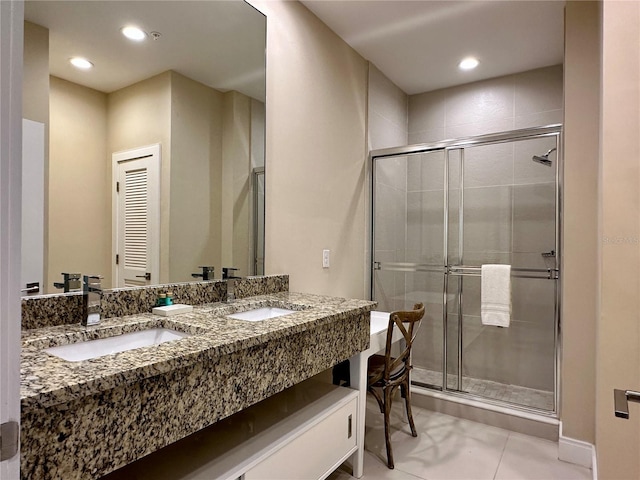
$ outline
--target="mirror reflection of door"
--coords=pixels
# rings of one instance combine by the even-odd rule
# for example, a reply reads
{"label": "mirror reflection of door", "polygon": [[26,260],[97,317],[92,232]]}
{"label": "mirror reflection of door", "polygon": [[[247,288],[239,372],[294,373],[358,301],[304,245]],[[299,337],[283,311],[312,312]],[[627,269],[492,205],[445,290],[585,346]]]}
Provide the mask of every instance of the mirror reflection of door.
{"label": "mirror reflection of door", "polygon": [[159,198],[160,184],[160,145],[156,144],[113,154],[114,181],[113,196],[113,231],[114,267],[113,272],[114,284],[118,287],[140,286],[159,282],[159,271],[160,203]]}

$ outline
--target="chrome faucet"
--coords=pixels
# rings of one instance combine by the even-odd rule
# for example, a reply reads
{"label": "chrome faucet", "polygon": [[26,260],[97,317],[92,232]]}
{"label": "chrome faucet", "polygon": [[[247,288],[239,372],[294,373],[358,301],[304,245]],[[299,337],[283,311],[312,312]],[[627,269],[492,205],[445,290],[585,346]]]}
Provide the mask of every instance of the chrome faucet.
{"label": "chrome faucet", "polygon": [[102,297],[101,276],[91,276],[85,275],[83,278],[83,309],[82,320],[81,322],[83,326],[92,326],[100,323],[101,301]]}
{"label": "chrome faucet", "polygon": [[64,293],[80,291],[82,289],[81,278],[81,273],[62,273],[63,277],[63,282],[54,282],[53,284],[54,288],[63,289]]}
{"label": "chrome faucet", "polygon": [[238,270],[237,268],[225,267],[221,270],[223,270],[223,279],[226,280],[227,286],[227,303],[232,303],[235,299],[235,292],[236,280],[240,279],[243,277],[235,276],[231,273]]}
{"label": "chrome faucet", "polygon": [[235,277],[233,278],[228,278],[226,284],[227,282],[227,297],[226,301],[227,303],[231,303],[235,301],[235,287],[236,279]]}
{"label": "chrome faucet", "polygon": [[213,280],[214,278],[214,267],[212,266],[198,266],[200,267],[197,267],[202,269],[202,273],[192,273],[192,277],[196,278],[201,277],[204,281]]}

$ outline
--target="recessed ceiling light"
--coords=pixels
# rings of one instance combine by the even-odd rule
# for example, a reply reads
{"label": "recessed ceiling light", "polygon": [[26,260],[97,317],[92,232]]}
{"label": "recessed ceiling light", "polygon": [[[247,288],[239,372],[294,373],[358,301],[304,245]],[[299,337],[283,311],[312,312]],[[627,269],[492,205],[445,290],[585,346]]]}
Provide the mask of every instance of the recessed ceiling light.
{"label": "recessed ceiling light", "polygon": [[136,41],[141,41],[145,39],[147,35],[144,31],[137,27],[133,26],[126,26],[121,29],[122,34],[129,39]]}
{"label": "recessed ceiling light", "polygon": [[459,68],[462,70],[471,70],[475,68],[479,65],[479,61],[476,58],[472,57],[468,57],[464,59],[459,63]]}
{"label": "recessed ceiling light", "polygon": [[77,68],[85,70],[92,68],[94,66],[91,62],[84,58],[80,57],[74,57],[69,60],[71,64]]}

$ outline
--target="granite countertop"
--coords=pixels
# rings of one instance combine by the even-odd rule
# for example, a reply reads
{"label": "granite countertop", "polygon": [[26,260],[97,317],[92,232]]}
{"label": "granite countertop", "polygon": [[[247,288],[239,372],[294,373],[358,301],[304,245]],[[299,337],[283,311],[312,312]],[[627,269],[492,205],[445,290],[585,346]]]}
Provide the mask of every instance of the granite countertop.
{"label": "granite countertop", "polygon": [[[99,326],[86,327],[76,324],[22,331],[21,382],[21,403],[23,408],[33,405],[52,406],[170,371],[199,362],[214,360],[218,357],[343,319],[347,315],[368,312],[376,306],[375,302],[287,292],[246,298],[230,303],[214,303],[195,306],[191,312],[168,317],[164,317],[147,313],[103,320]],[[70,362],[46,353],[44,348],[111,336],[163,326],[193,335],[187,338],[83,361]],[[287,308],[298,312],[258,322],[245,321],[224,317],[230,314],[268,306]]]}

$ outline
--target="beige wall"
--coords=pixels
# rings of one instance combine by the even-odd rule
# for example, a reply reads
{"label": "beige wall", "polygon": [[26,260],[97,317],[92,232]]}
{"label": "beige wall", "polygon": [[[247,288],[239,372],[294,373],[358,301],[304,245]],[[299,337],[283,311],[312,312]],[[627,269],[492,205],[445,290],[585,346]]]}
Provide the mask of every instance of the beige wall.
{"label": "beige wall", "polygon": [[23,117],[35,121],[48,124],[49,120],[49,29],[29,22],[25,22],[24,27],[23,92]]}
{"label": "beige wall", "polygon": [[595,357],[598,261],[598,188],[600,52],[599,26],[600,22],[597,2],[570,1],[566,7],[565,34],[564,198],[562,265],[563,279],[562,327],[563,338],[562,360],[561,415],[564,436],[591,443],[595,443]]}
{"label": "beige wall", "polygon": [[213,265],[220,269],[222,262],[220,214],[222,193],[222,107],[224,94],[177,73],[171,71],[171,199],[169,254],[169,278],[173,281],[192,281],[191,273],[197,272],[200,265]]}
{"label": "beige wall", "polygon": [[252,168],[260,167],[264,167],[265,157],[265,104],[259,100],[251,99],[251,164]]}
{"label": "beige wall", "polygon": [[[365,188],[367,81],[367,62],[298,2],[254,0],[250,2],[267,15],[267,62],[266,241],[266,273],[290,273],[290,290],[362,298],[366,296],[363,269],[365,258]],[[322,249],[331,249],[331,269],[322,269]]]}
{"label": "beige wall", "polygon": [[223,109],[223,136],[222,155],[223,159],[222,176],[222,219],[222,261],[220,268],[225,267],[239,268],[235,275],[245,276],[250,273],[250,238],[251,230],[249,225],[251,201],[250,195],[251,163],[251,98],[233,90],[224,94]]}
{"label": "beige wall", "polygon": [[109,233],[111,229],[110,167],[106,161],[107,99],[106,94],[51,76],[49,97],[51,109],[49,191],[49,273],[47,281],[47,291],[60,292],[52,289],[52,283],[61,281],[61,272],[103,275],[105,285],[111,285],[111,239]]}
{"label": "beige wall", "polygon": [[[161,208],[160,259],[160,283],[169,282],[169,250],[170,227],[171,142],[171,73],[169,71],[109,94],[107,105],[108,130],[107,161],[110,166],[112,153],[158,143],[161,144]],[[111,183],[111,168],[108,169],[108,178]]]}
{"label": "beige wall", "polygon": [[604,1],[602,8],[602,49],[600,191],[600,232],[601,236],[600,265],[600,308],[597,329],[597,349],[596,444],[598,456],[598,477],[602,479],[640,479],[640,409],[638,404],[629,403],[630,419],[626,421],[613,417],[613,388],[640,390],[640,183],[640,2]]}

